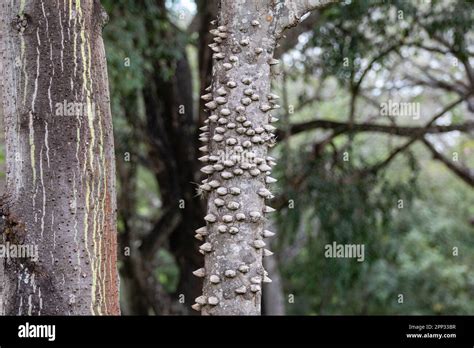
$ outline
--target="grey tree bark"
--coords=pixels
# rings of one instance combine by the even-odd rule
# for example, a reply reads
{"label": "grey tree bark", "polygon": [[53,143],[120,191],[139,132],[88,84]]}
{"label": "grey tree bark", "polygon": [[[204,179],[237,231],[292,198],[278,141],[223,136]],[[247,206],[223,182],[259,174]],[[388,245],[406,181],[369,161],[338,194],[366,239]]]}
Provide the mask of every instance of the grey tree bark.
{"label": "grey tree bark", "polygon": [[108,315],[119,314],[116,242],[115,160],[106,64],[101,32],[107,18],[99,0],[11,0],[0,3],[0,97],[5,126],[7,166],[7,192],[0,205],[4,226],[1,237],[3,244],[31,247],[35,252],[22,258],[6,258],[0,260],[0,313],[10,315]]}
{"label": "grey tree bark", "polygon": [[269,257],[264,259],[264,266],[272,280],[272,283],[266,284],[263,288],[263,293],[264,315],[285,315],[286,312],[285,307],[285,298],[282,281],[281,275],[278,266],[277,257]]}
{"label": "grey tree bark", "polygon": [[277,109],[279,97],[271,93],[270,89],[272,72],[278,63],[273,57],[276,42],[286,28],[296,25],[303,14],[330,1],[318,0],[287,0],[283,1],[263,0],[221,0],[216,29],[211,30],[214,40],[210,47],[213,52],[214,61],[211,85],[202,97],[210,114],[202,128],[201,140],[206,144],[199,149],[205,154],[199,159],[205,163],[201,171],[207,175],[199,189],[208,196],[206,225],[196,231],[196,237],[204,242],[199,249],[205,256],[205,266],[193,272],[196,276],[204,278],[203,293],[192,307],[206,315],[261,315],[261,284],[271,282],[262,264],[263,256],[270,256],[271,252],[265,248],[265,238],[271,237],[274,233],[265,229],[266,215],[274,210],[264,202],[274,197],[266,186],[276,181],[270,175],[275,160],[267,155],[268,149],[274,142],[274,122],[278,120],[272,116],[272,110]]}

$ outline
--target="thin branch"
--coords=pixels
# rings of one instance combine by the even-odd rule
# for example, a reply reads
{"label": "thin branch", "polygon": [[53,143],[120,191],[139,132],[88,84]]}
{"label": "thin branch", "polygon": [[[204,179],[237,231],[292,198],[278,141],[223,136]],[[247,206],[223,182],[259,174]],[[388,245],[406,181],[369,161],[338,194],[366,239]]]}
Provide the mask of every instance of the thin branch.
{"label": "thin branch", "polygon": [[466,183],[472,187],[474,187],[474,175],[473,171],[468,168],[461,167],[456,165],[451,161],[436,150],[432,144],[425,138],[421,139],[425,145],[430,151],[433,155],[434,158],[440,161],[455,174],[460,178]]}
{"label": "thin branch", "polygon": [[349,178],[349,182],[355,178],[359,178],[364,176],[368,174],[375,174],[383,168],[387,166],[396,158],[398,154],[402,153],[423,136],[426,132],[425,130],[429,128],[441,117],[446,113],[455,107],[465,99],[465,97],[462,97],[448,105],[433,117],[424,127],[420,129],[404,144],[398,147],[384,160],[370,167],[357,172]]}
{"label": "thin branch", "polygon": [[298,43],[298,39],[300,35],[306,32],[312,31],[317,25],[320,19],[322,11],[314,11],[303,21],[292,30],[285,33],[282,39],[281,39],[279,47],[275,51],[274,58],[279,58],[286,52],[290,50],[295,47]]}
{"label": "thin branch", "polygon": [[474,130],[474,122],[467,122],[462,124],[450,125],[446,126],[440,125],[435,125],[419,127],[398,126],[390,125],[385,125],[369,123],[355,123],[351,125],[349,123],[326,120],[315,120],[291,125],[288,132],[277,132],[279,139],[284,139],[289,135],[293,135],[308,131],[317,129],[330,130],[336,130],[342,133],[351,132],[351,133],[364,132],[372,132],[383,133],[400,136],[414,136],[421,132],[421,134],[430,134],[445,133],[454,131],[467,132]]}
{"label": "thin branch", "polygon": [[419,79],[412,76],[408,74],[404,76],[408,80],[414,82],[419,85],[423,85],[432,88],[438,88],[443,89],[447,91],[454,92],[460,95],[464,95],[470,88],[462,81],[455,81],[455,84],[451,84],[445,81],[442,81],[438,79],[429,72],[429,66],[420,66],[414,62],[410,62],[417,69],[418,69],[421,74],[425,74],[428,80],[424,79]]}
{"label": "thin branch", "polygon": [[403,40],[401,41],[396,43],[390,46],[383,50],[369,62],[368,66],[366,67],[358,80],[353,87],[353,89],[357,92],[358,92],[363,81],[365,77],[372,68],[375,63],[390,53],[397,50],[399,48],[403,45]]}
{"label": "thin branch", "polygon": [[335,3],[341,2],[339,0],[283,0],[276,6],[277,12],[276,16],[278,19],[276,30],[276,37],[279,38],[282,36],[283,31],[289,28],[294,27],[298,24],[303,16],[309,12],[319,9],[322,9]]}
{"label": "thin branch", "polygon": [[411,46],[415,47],[428,51],[428,52],[437,53],[444,55],[448,54],[450,52],[446,50],[444,50],[438,47],[430,46],[421,43],[415,42],[410,42],[405,44],[407,45],[405,46]]}
{"label": "thin branch", "polygon": [[167,209],[161,216],[155,224],[152,229],[148,234],[143,240],[140,249],[144,257],[148,258],[153,257],[154,254],[162,245],[169,237],[180,223],[182,219],[182,215],[175,209]]}
{"label": "thin branch", "polygon": [[442,44],[447,48],[448,48],[451,53],[460,60],[464,67],[471,86],[474,86],[474,72],[472,67],[469,61],[469,58],[465,59],[467,58],[461,54],[461,51],[453,46],[446,40],[438,35],[433,35],[433,38]]}
{"label": "thin branch", "polygon": [[295,113],[300,111],[304,109],[306,107],[311,105],[316,102],[320,102],[323,101],[323,97],[321,96],[325,80],[322,78],[317,87],[315,92],[313,96],[308,97],[300,102],[294,111]]}

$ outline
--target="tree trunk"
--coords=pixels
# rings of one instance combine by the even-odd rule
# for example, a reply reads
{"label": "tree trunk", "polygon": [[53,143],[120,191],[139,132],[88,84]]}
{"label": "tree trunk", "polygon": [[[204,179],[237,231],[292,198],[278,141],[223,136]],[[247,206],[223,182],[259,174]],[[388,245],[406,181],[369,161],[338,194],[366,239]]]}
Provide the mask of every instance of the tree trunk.
{"label": "tree trunk", "polygon": [[[198,31],[199,35],[198,46],[199,72],[200,94],[205,94],[205,88],[211,84],[212,72],[212,52],[209,48],[208,45],[213,43],[213,37],[209,31],[212,29],[211,21],[216,18],[217,14],[218,0],[197,0],[197,7],[199,19]],[[205,121],[205,112],[201,111],[198,118],[200,125]],[[199,110],[204,110],[206,101],[199,99]],[[198,140],[196,136],[196,143]]]}
{"label": "tree trunk", "polygon": [[203,97],[210,114],[200,138],[206,144],[201,149],[205,154],[200,160],[205,163],[201,171],[209,176],[201,186],[202,192],[208,195],[207,214],[205,218],[207,225],[197,230],[198,237],[205,241],[199,251],[205,255],[205,267],[194,271],[195,276],[204,277],[203,294],[197,298],[193,308],[205,315],[259,315],[261,311],[261,282],[271,282],[262,264],[263,255],[272,255],[265,247],[264,238],[272,236],[272,232],[265,230],[266,214],[274,210],[265,205],[265,200],[273,197],[266,185],[275,181],[270,175],[273,159],[267,156],[268,148],[273,142],[275,128],[270,124],[277,120],[269,112],[279,107],[276,103],[278,96],[270,93],[270,82],[272,70],[278,62],[273,57],[276,42],[285,29],[296,25],[304,14],[334,0],[295,0],[275,1],[271,0],[253,1],[241,0],[237,1],[221,0],[218,17],[218,27],[210,32],[214,35],[214,43],[210,45],[214,60],[212,83]]}
{"label": "tree trunk", "polygon": [[11,0],[0,4],[0,61],[1,99],[5,120],[7,167],[7,196],[1,207],[6,219],[6,228],[2,234],[3,242],[37,248],[38,258],[14,258],[2,260],[0,311],[4,314],[19,315],[119,315],[116,243],[115,159],[105,56],[101,32],[107,18],[99,0],[39,1]]}
{"label": "tree trunk", "polygon": [[[3,174],[0,174],[0,197],[4,195],[6,187],[6,179]],[[0,131],[0,147],[1,145],[3,150],[3,146],[5,143],[5,137],[3,131]],[[3,120],[4,118],[2,112],[2,108],[0,105],[0,130],[2,130],[4,125]],[[6,171],[6,165],[3,161],[3,163],[0,163],[0,173],[5,173]],[[5,154],[3,152],[0,156]]]}
{"label": "tree trunk", "polygon": [[264,258],[264,265],[270,276],[272,280],[272,284],[266,284],[263,288],[263,303],[264,311],[263,311],[265,315],[285,315],[285,299],[280,271],[279,271],[277,259],[274,257],[270,258]]}
{"label": "tree trunk", "polygon": [[197,233],[205,236],[205,242],[199,249],[205,256],[205,268],[194,273],[199,276],[204,276],[203,295],[197,298],[194,307],[206,315],[221,315],[232,314],[259,315],[261,310],[261,281],[269,281],[262,265],[262,258],[265,251],[263,237],[271,235],[263,230],[265,215],[270,209],[266,208],[264,200],[272,197],[265,183],[273,180],[269,176],[272,159],[267,157],[268,144],[272,141],[273,119],[269,112],[274,106],[274,97],[270,93],[270,66],[275,45],[273,13],[273,6],[271,1],[250,1],[244,5],[237,1],[221,1],[217,28],[212,31],[216,41],[212,48],[215,60],[210,93],[201,97],[207,101],[206,107],[211,111],[202,138],[208,147],[202,149],[206,153],[202,160],[205,164],[202,171],[209,176],[200,188],[209,195],[206,227],[199,229]]}

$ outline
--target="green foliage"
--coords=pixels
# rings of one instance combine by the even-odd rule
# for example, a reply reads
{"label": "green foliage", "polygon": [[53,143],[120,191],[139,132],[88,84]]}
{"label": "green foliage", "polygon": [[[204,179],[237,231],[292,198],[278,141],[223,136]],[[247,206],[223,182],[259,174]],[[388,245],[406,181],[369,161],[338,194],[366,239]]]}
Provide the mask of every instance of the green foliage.
{"label": "green foliage", "polygon": [[[279,232],[279,250],[283,250],[288,246],[296,243],[294,239],[299,229],[304,229],[308,237],[298,256],[290,263],[285,263],[284,272],[290,292],[304,298],[313,313],[359,313],[365,310],[366,278],[371,264],[381,257],[393,253],[393,243],[387,235],[393,220],[398,215],[397,202],[400,198],[406,202],[411,201],[415,192],[412,185],[401,183],[389,184],[381,178],[377,182],[376,178],[367,177],[350,185],[342,185],[342,180],[353,172],[354,168],[350,164],[334,167],[329,171],[324,167],[332,160],[325,155],[305,164],[300,162],[299,167],[295,168],[295,173],[311,172],[303,187],[293,192],[284,192],[288,199],[294,199],[296,207],[283,209],[278,218]],[[365,244],[365,261],[361,263],[354,260],[342,259],[328,259],[324,257],[324,246],[335,241],[339,244]],[[285,187],[291,187],[291,180],[285,180],[284,175],[280,175],[281,185]],[[308,158],[308,153],[291,154],[291,157]],[[329,298],[324,293],[331,294]]]}
{"label": "green foliage", "polygon": [[[409,24],[404,21],[399,21],[397,15],[398,3],[390,4],[382,0],[373,1],[354,1],[338,6],[333,6],[324,15],[321,25],[315,29],[314,33],[304,49],[309,50],[313,47],[319,47],[322,53],[319,58],[326,63],[321,66],[325,76],[334,75],[342,81],[353,80],[359,77],[363,69],[364,58],[375,56],[389,49],[395,44],[403,39],[407,34]],[[409,4],[402,7],[410,8]]]}
{"label": "green foliage", "polygon": [[[360,77],[370,60],[388,51],[397,50],[400,46],[408,41],[415,43],[423,43],[427,37],[440,37],[453,44],[462,56],[467,57],[466,33],[474,27],[474,14],[472,2],[462,0],[454,1],[415,2],[402,0],[364,0],[362,1],[347,1],[339,6],[333,6],[325,12],[319,26],[315,28],[314,33],[305,45],[304,52],[310,53],[314,47],[318,47],[321,53],[318,57],[318,61],[323,59],[324,65],[316,64],[322,69],[325,76],[335,76],[345,83],[349,81],[357,81]],[[310,70],[314,67],[315,62],[310,59],[305,63]]]}
{"label": "green foliage", "polygon": [[[163,9],[158,6],[156,1],[148,0],[133,2],[126,0],[104,0],[103,4],[111,19],[104,30],[104,38],[107,51],[107,56],[110,75],[109,76],[113,97],[122,98],[130,95],[135,96],[137,92],[143,88],[145,80],[154,72],[160,73],[164,79],[170,79],[174,74],[175,67],[174,62],[180,57],[181,52],[177,47],[186,42],[187,38],[166,16]],[[175,31],[175,35],[170,34]]]}
{"label": "green foliage", "polygon": [[[278,168],[280,195],[285,201],[294,200],[294,208],[284,207],[276,221],[280,235],[276,246],[284,281],[285,294],[295,294],[295,303],[286,306],[290,314],[470,314],[474,309],[471,299],[474,275],[468,266],[473,264],[473,242],[474,192],[439,163],[435,163],[422,146],[413,146],[375,176],[366,175],[354,180],[348,180],[355,172],[379,163],[396,147],[407,140],[378,134],[358,134],[352,139],[347,135],[339,136],[321,153],[315,155],[312,143],[325,137],[320,130],[296,136],[278,153],[284,165]],[[474,24],[473,3],[466,1],[440,1],[422,2],[373,0],[369,1],[346,1],[343,5],[331,7],[323,13],[312,34],[304,40],[303,54],[294,59],[296,68],[291,71],[288,89],[289,105],[311,98],[307,90],[317,89],[321,78],[330,83],[336,78],[338,84],[325,84],[331,96],[309,105],[290,117],[293,123],[320,118],[347,122],[348,98],[373,60],[372,70],[382,74],[384,68],[390,72],[393,62],[391,54],[400,53],[402,47],[424,44],[447,51],[443,42],[454,48],[453,54],[462,61],[466,57]],[[331,259],[324,256],[324,246],[333,242],[365,245],[365,262],[358,262],[354,259]],[[452,136],[450,148],[459,154],[461,165],[472,169],[472,141],[463,136]],[[370,107],[359,98],[356,123],[369,119],[372,113]],[[452,111],[449,121],[455,124],[466,120],[466,110],[458,108]],[[410,101],[425,103],[431,98],[421,93]],[[440,98],[447,103],[453,100],[450,94],[444,93]],[[342,151],[350,153],[350,162],[343,162]],[[306,177],[302,184],[292,187],[302,176]],[[446,72],[455,74],[455,69],[446,68]],[[399,295],[403,295],[404,303],[398,303]]]}
{"label": "green foliage", "polygon": [[[295,304],[288,304],[287,311],[294,314],[469,314],[474,310],[473,303],[469,299],[474,279],[474,275],[467,265],[473,264],[474,237],[470,220],[474,214],[474,194],[468,190],[463,190],[461,183],[437,166],[435,178],[429,176],[432,172],[421,171],[408,155],[406,162],[393,167],[411,166],[410,175],[399,177],[397,169],[387,170],[375,177],[365,177],[348,185],[341,182],[356,169],[348,165],[327,169],[328,153],[304,165],[300,160],[292,160],[293,173],[311,172],[306,182],[296,191],[284,191],[284,196],[295,201],[295,209],[284,207],[277,219],[279,235],[278,254],[284,257],[281,263],[286,294],[291,293],[296,296]],[[365,260],[326,258],[324,246],[335,241],[339,244],[363,244],[365,248]],[[279,167],[280,186],[290,188],[293,177],[287,178]],[[300,149],[298,153],[291,153],[290,158],[308,158],[308,152]],[[285,259],[286,250],[300,248],[297,254]],[[398,303],[398,294],[403,294],[404,304]],[[459,248],[459,256],[453,256],[453,247]]]}

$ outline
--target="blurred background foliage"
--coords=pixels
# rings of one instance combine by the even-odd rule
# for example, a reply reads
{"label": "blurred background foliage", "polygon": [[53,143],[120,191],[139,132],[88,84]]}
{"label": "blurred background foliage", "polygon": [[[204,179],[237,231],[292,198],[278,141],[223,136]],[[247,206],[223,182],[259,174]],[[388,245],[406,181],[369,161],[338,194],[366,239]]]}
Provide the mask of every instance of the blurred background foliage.
{"label": "blurred background foliage", "polygon": [[[267,292],[279,300],[286,314],[474,314],[474,195],[472,183],[474,160],[473,120],[474,76],[471,66],[474,52],[474,4],[467,1],[346,0],[311,14],[283,40],[277,54],[283,61],[282,74],[275,77],[274,89],[282,98],[279,144],[271,151],[277,159],[276,218],[272,223],[277,233],[272,267],[280,280],[269,285]],[[173,0],[102,0],[111,19],[104,31],[114,119],[119,188],[119,231],[121,238],[122,307],[125,314],[156,314],[187,313],[192,300],[188,297],[199,292],[200,284],[189,277],[190,271],[201,262],[195,243],[183,246],[200,224],[202,203],[195,190],[199,175],[195,161],[197,130],[202,120],[198,94],[208,85],[202,78],[210,74],[210,59],[206,54],[210,19],[215,17],[216,1]],[[365,260],[324,258],[324,246],[333,242],[365,245]],[[421,103],[421,117],[380,116],[380,105],[389,101]],[[434,120],[432,126],[453,128],[432,130],[426,127],[438,112],[458,99],[458,103]],[[266,314],[283,314],[264,299]],[[385,125],[384,131],[367,130],[366,124]],[[468,176],[462,179],[439,155]],[[193,211],[183,211],[179,204],[184,202]],[[398,134],[400,128],[409,127],[405,135]],[[328,122],[312,124],[315,119]],[[130,257],[123,251],[130,247]]]}

